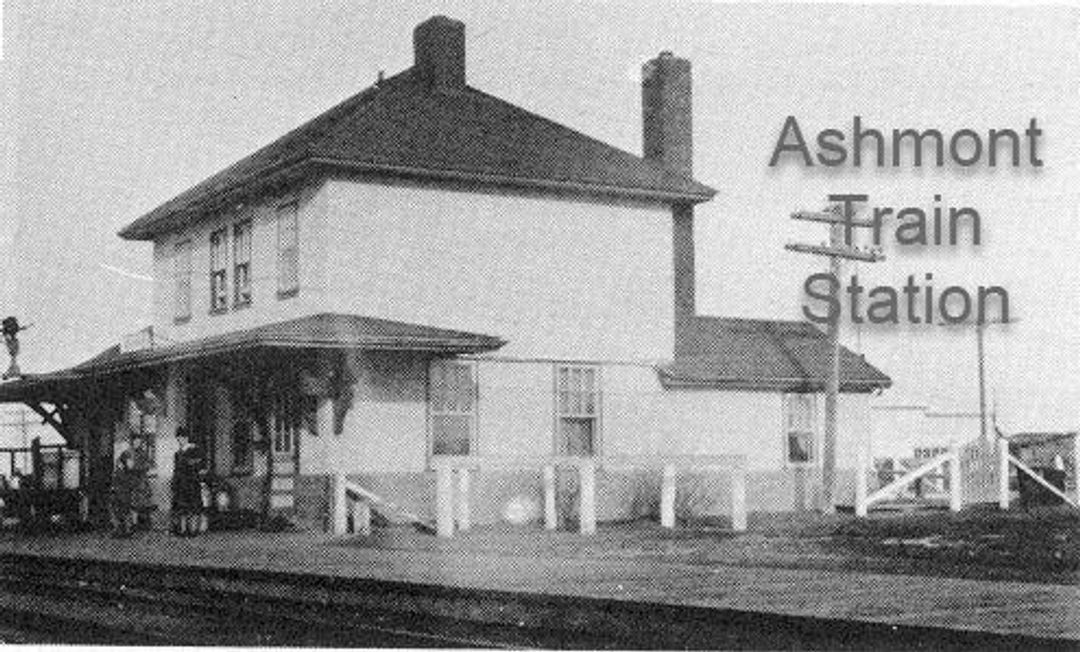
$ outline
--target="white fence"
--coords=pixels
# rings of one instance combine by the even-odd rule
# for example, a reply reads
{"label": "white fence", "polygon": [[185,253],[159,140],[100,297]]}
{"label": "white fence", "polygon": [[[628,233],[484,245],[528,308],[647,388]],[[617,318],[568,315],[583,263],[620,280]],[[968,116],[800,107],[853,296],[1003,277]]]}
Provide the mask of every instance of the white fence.
{"label": "white fence", "polygon": [[873,491],[869,490],[868,465],[862,454],[857,465],[855,485],[855,515],[863,518],[874,504],[895,496],[905,488],[922,478],[943,469],[947,472],[949,480],[949,506],[951,511],[959,511],[964,504],[993,502],[995,492],[1000,509],[1008,509],[1011,502],[1010,474],[1013,468],[1025,475],[1067,504],[1080,510],[1080,477],[1076,477],[1080,471],[1080,436],[1074,438],[1074,484],[1072,496],[1050,483],[1040,474],[1009,452],[1009,438],[999,435],[996,446],[978,439],[963,446],[953,444],[948,451],[907,472],[900,477]]}
{"label": "white fence", "polygon": [[[435,531],[439,537],[452,537],[455,531],[468,531],[471,527],[470,487],[473,473],[482,470],[540,470],[542,475],[545,530],[557,528],[556,490],[556,469],[574,469],[578,478],[578,515],[580,534],[588,535],[596,532],[596,470],[603,469],[657,470],[661,472],[660,499],[660,524],[671,529],[675,524],[676,482],[678,473],[689,470],[723,472],[730,476],[730,512],[734,531],[745,531],[747,524],[746,499],[746,457],[741,455],[635,455],[598,457],[547,456],[535,457],[443,456],[433,458],[431,463],[436,475],[435,508]],[[340,534],[346,532],[350,511],[359,531],[370,530],[371,505],[393,505],[390,501],[346,479],[343,473],[334,478],[333,531]],[[413,516],[408,519],[423,525],[422,519]]]}

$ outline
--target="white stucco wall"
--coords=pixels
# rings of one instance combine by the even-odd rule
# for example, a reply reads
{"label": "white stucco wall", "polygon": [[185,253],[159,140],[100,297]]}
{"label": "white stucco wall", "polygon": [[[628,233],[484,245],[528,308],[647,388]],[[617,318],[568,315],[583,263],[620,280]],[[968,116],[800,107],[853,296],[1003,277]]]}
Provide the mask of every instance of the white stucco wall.
{"label": "white stucco wall", "polygon": [[[602,455],[695,454],[746,454],[750,470],[774,471],[786,469],[786,435],[782,394],[767,392],[662,389],[652,365],[607,363],[600,365],[602,393],[600,451]],[[354,398],[341,435],[324,436],[302,450],[304,472],[316,473],[336,468],[351,471],[421,471],[427,468],[428,436],[425,359],[416,356],[358,354]],[[475,360],[479,385],[474,453],[493,456],[544,456],[555,452],[554,370],[558,362],[481,357]],[[868,442],[868,395],[842,395],[840,404],[838,442],[838,466],[851,469],[857,457],[856,446]],[[823,396],[817,395],[816,465],[820,465],[823,430]]]}
{"label": "white stucco wall", "polygon": [[[153,253],[154,301],[154,331],[159,344],[168,344],[285,320],[320,312],[318,301],[321,289],[317,284],[323,261],[322,242],[316,229],[317,217],[323,210],[316,187],[308,187],[291,194],[265,198],[261,201],[221,212],[182,231],[165,235],[155,241]],[[277,294],[277,208],[291,199],[299,199],[300,293],[294,297],[279,300]],[[249,217],[253,221],[251,267],[252,301],[250,306],[238,309],[232,308],[232,244],[231,225]],[[221,314],[210,314],[209,265],[210,248],[209,241],[211,232],[226,226],[231,227],[227,244],[229,309]],[[174,265],[175,245],[187,238],[192,242],[191,319],[182,325],[174,322],[175,310]]]}
{"label": "white stucco wall", "polygon": [[669,209],[495,194],[469,193],[402,185],[377,185],[335,180],[325,183],[317,201],[326,209],[319,227],[326,242],[325,297],[320,304],[332,310],[490,334],[510,340],[501,353],[513,356],[640,360],[669,359],[673,349],[673,289],[671,217]]}

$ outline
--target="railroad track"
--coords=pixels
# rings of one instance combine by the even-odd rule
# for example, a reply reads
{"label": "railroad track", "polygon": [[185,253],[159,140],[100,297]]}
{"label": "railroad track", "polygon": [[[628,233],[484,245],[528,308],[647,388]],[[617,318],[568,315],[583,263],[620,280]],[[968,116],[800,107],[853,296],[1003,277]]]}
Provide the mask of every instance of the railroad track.
{"label": "railroad track", "polygon": [[280,597],[223,588],[207,588],[205,581],[177,582],[177,577],[140,573],[138,567],[129,567],[111,577],[102,577],[100,572],[73,576],[70,567],[56,567],[37,559],[24,559],[18,564],[6,559],[0,565],[0,622],[9,626],[13,636],[50,637],[53,642],[176,645],[384,647],[530,648],[537,635],[511,628],[485,626],[475,623],[387,610],[344,609],[324,601],[289,597],[286,589]]}
{"label": "railroad track", "polygon": [[1076,641],[990,633],[696,607],[472,589],[364,579],[250,570],[11,555],[0,555],[0,638],[29,634],[35,642],[170,645],[387,647],[657,649],[882,649],[905,650],[1076,649]]}

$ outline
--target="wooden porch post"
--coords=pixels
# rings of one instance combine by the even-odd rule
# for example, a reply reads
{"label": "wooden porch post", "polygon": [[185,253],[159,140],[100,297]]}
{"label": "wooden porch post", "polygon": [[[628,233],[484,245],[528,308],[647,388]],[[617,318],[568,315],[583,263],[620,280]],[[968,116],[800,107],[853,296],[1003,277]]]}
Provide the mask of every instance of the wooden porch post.
{"label": "wooden porch post", "polygon": [[471,472],[469,468],[462,468],[458,470],[457,503],[456,516],[457,528],[461,531],[468,531],[471,527],[470,500],[470,474]]}
{"label": "wooden porch post", "polygon": [[867,468],[868,464],[867,457],[867,451],[865,445],[859,445],[857,449],[857,455],[855,481],[855,513],[856,517],[866,517],[868,513],[867,497],[868,489],[867,485],[868,479]]}
{"label": "wooden porch post", "polygon": [[595,485],[595,466],[593,460],[583,460],[579,467],[579,521],[580,533],[584,535],[590,535],[596,532]]}
{"label": "wooden porch post", "polygon": [[1080,504],[1080,431],[1073,434],[1073,466],[1074,488],[1074,494],[1077,504]]}
{"label": "wooden porch post", "polygon": [[963,501],[963,493],[961,467],[961,448],[959,444],[953,443],[950,448],[951,458],[948,464],[949,472],[950,494],[950,511],[957,512],[961,510]]}
{"label": "wooden porch post", "polygon": [[673,528],[675,524],[676,471],[674,465],[667,464],[663,466],[662,474],[660,504],[660,518],[661,526],[665,528]]}
{"label": "wooden porch post", "polygon": [[731,493],[732,509],[732,524],[733,530],[741,532],[747,529],[746,484],[746,467],[744,461],[740,466],[732,471]]}
{"label": "wooden porch post", "polygon": [[436,468],[436,525],[437,537],[449,538],[453,536],[454,528],[454,503],[453,468],[441,465]]}
{"label": "wooden porch post", "polygon": [[555,496],[555,466],[546,464],[543,468],[543,486],[544,508],[544,525],[546,530],[553,530],[557,528],[557,516]]}
{"label": "wooden porch post", "polygon": [[1010,483],[1009,474],[1010,470],[1008,440],[1000,436],[997,441],[998,445],[998,481],[999,503],[1000,509],[1005,510],[1009,509],[1010,499]]}
{"label": "wooden porch post", "polygon": [[347,533],[347,518],[348,514],[347,495],[345,484],[345,474],[340,471],[336,471],[332,476],[332,511],[331,530],[333,535],[341,535]]}

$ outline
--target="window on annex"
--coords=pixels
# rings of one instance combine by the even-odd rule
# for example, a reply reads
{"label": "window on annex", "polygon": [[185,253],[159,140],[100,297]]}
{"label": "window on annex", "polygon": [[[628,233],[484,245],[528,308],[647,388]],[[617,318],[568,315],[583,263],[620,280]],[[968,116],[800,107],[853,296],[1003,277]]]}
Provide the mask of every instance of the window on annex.
{"label": "window on annex", "polygon": [[227,310],[228,297],[226,288],[227,280],[227,229],[223,228],[210,233],[210,312],[215,313]]}
{"label": "window on annex", "polygon": [[432,455],[464,455],[475,454],[474,438],[476,429],[476,413],[478,394],[475,365],[467,362],[441,360],[432,362],[429,369],[429,413]]}
{"label": "window on annex", "polygon": [[600,376],[598,368],[586,366],[559,366],[555,367],[556,449],[556,455],[589,456],[598,454],[599,448],[601,405]]}
{"label": "window on annex", "polygon": [[299,243],[298,220],[298,205],[293,202],[279,207],[277,215],[278,245],[278,297],[283,298],[293,296],[299,292]]}
{"label": "window on annex", "polygon": [[173,259],[174,298],[174,321],[181,322],[189,320],[191,316],[192,259],[192,244],[190,240],[185,240],[175,244]]}
{"label": "window on annex", "polygon": [[252,238],[252,220],[243,220],[233,225],[233,304],[234,308],[249,306],[252,300],[251,273]]}
{"label": "window on annex", "polygon": [[785,416],[786,460],[787,464],[809,464],[815,460],[815,432],[816,428],[815,399],[815,394],[790,394],[785,397]]}

